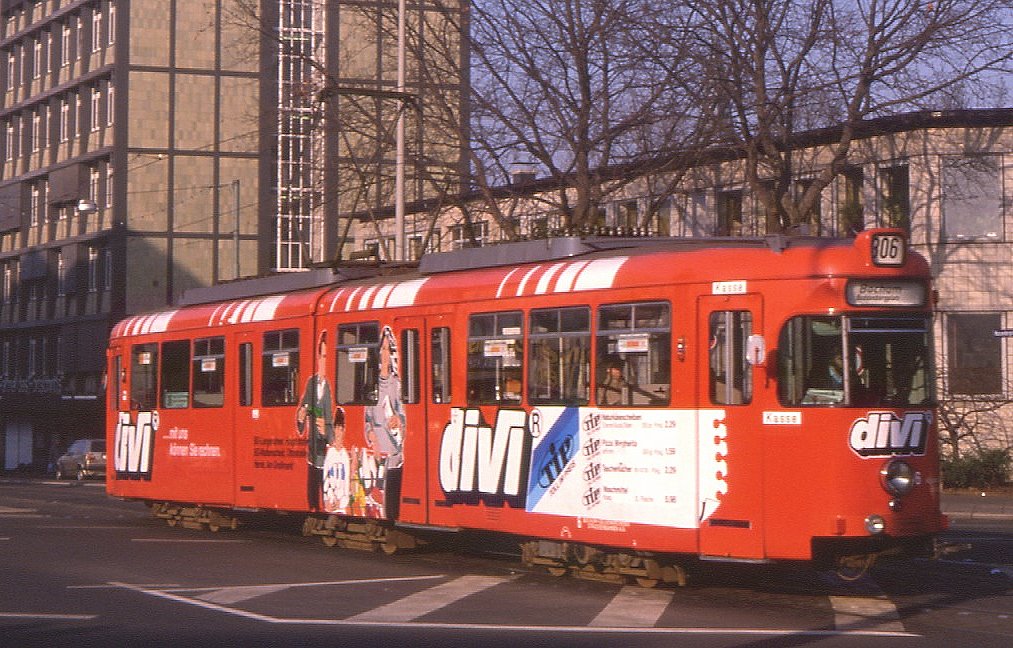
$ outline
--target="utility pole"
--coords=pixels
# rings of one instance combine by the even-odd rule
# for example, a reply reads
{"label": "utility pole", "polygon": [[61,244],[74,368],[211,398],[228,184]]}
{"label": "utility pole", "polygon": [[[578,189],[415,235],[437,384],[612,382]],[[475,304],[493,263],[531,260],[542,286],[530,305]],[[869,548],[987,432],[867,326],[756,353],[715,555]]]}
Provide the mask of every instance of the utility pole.
{"label": "utility pole", "polygon": [[[404,98],[398,107],[398,115],[396,129],[395,207],[395,249],[394,260],[401,261],[406,260],[405,238],[405,107]],[[405,92],[406,60],[406,0],[399,0],[398,10],[397,43],[397,91],[403,98]]]}
{"label": "utility pole", "polygon": [[234,228],[233,235],[235,264],[235,279],[240,278],[240,181],[238,178],[233,180],[232,185],[234,204]]}

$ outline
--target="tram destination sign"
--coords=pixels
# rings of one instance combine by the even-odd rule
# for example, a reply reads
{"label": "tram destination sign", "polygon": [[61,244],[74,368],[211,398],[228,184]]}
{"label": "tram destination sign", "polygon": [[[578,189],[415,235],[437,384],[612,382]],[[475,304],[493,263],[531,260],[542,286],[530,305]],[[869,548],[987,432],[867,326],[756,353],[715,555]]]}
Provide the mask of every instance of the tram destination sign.
{"label": "tram destination sign", "polygon": [[1002,338],[1005,337],[1013,337],[1013,329],[998,329],[993,331],[994,336]]}

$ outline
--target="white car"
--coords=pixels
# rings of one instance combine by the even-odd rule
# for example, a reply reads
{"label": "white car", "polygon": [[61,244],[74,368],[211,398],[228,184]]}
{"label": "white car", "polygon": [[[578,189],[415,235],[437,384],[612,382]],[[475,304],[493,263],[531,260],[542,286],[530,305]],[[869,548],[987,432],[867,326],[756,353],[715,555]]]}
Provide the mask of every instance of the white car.
{"label": "white car", "polygon": [[72,477],[81,480],[90,477],[104,477],[106,470],[106,439],[80,439],[73,442],[66,452],[57,459],[55,473],[56,479],[62,479]]}

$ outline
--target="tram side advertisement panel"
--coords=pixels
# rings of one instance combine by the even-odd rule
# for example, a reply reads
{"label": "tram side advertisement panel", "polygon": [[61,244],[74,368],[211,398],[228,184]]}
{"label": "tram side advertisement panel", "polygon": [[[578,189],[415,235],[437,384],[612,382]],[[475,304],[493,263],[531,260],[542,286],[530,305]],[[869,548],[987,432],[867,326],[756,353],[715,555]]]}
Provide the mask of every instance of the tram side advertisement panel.
{"label": "tram side advertisement panel", "polygon": [[494,422],[486,422],[478,408],[454,408],[442,436],[439,460],[440,485],[451,502],[466,504],[480,499],[492,504],[505,501],[528,512],[573,517],[590,528],[603,524],[606,531],[632,523],[693,529],[717,510],[721,498],[727,490],[727,449],[722,410],[604,410],[574,407],[544,407],[525,410],[500,409]]}

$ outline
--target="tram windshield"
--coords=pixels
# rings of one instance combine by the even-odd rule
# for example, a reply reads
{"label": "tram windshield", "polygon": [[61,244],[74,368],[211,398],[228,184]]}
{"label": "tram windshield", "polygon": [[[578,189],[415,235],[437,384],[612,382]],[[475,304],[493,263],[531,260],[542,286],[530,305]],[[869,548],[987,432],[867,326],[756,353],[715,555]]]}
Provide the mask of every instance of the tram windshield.
{"label": "tram windshield", "polygon": [[934,401],[929,319],[921,316],[853,316],[835,317],[802,316],[789,320],[781,332],[778,351],[779,399],[786,406],[832,406],[897,407],[926,405]]}

